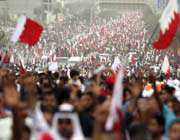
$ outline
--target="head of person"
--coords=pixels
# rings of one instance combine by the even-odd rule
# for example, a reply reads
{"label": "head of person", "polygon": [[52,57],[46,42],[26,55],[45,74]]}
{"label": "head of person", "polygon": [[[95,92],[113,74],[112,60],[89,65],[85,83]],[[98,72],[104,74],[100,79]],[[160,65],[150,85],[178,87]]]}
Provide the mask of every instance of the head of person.
{"label": "head of person", "polygon": [[56,99],[54,94],[52,93],[54,92],[46,92],[48,93],[44,93],[43,100],[42,101],[42,105],[44,109],[44,111],[46,111],[50,112],[54,111],[54,110],[56,107]]}
{"label": "head of person", "polygon": [[168,100],[174,95],[175,89],[175,88],[168,86],[167,84],[162,91],[160,95],[160,97],[163,103],[167,103]]}
{"label": "head of person", "polygon": [[129,131],[131,140],[151,140],[151,137],[148,129],[146,125],[142,123],[135,123],[131,125]]}
{"label": "head of person", "polygon": [[78,80],[79,76],[79,71],[78,71],[74,69],[70,71],[70,75],[71,79],[75,81]]}
{"label": "head of person", "polygon": [[135,81],[137,82],[133,82],[129,85],[132,95],[132,97],[136,98],[140,96],[142,91],[142,83],[139,81]]}
{"label": "head of person", "polygon": [[65,103],[61,105],[60,104],[59,110],[60,111],[56,113],[53,120],[53,128],[58,135],[59,138],[68,139],[79,139],[81,140],[83,137],[83,135],[79,120],[77,113],[74,112],[74,108],[71,104]]}
{"label": "head of person", "polygon": [[68,118],[62,118],[58,119],[58,123],[57,121],[58,125],[58,130],[62,137],[69,139],[73,136],[73,127],[72,120],[71,119],[67,117]]}
{"label": "head of person", "polygon": [[161,112],[162,108],[162,103],[158,95],[156,94],[158,93],[154,93],[151,97],[148,98],[148,102],[147,103],[149,107],[150,105],[150,109],[152,113],[157,113]]}
{"label": "head of person", "polygon": [[164,123],[164,119],[162,115],[158,113],[154,113],[156,114],[153,114],[151,119],[150,120],[148,124],[148,127],[151,133],[152,137],[152,138],[157,139],[155,138],[160,138],[161,137],[163,133]]}
{"label": "head of person", "polygon": [[56,94],[57,98],[56,96],[58,103],[58,105],[65,103],[69,103],[71,100],[71,88],[67,87],[63,87],[63,88],[59,90],[57,96]]}
{"label": "head of person", "polygon": [[95,100],[94,99],[94,93],[89,91],[90,92],[86,92],[88,93],[82,95],[80,99],[80,105],[82,109],[90,109],[93,105]]}
{"label": "head of person", "polygon": [[60,79],[59,85],[62,86],[66,85],[68,83],[68,79],[69,80],[67,76],[61,76]]}
{"label": "head of person", "polygon": [[174,120],[171,124],[169,128],[169,139],[172,140],[179,140],[180,138],[180,118],[178,118]]}
{"label": "head of person", "polygon": [[178,118],[179,116],[180,118],[180,103],[176,97],[172,97],[174,98],[169,99],[167,103],[168,106],[170,110],[174,112]]}

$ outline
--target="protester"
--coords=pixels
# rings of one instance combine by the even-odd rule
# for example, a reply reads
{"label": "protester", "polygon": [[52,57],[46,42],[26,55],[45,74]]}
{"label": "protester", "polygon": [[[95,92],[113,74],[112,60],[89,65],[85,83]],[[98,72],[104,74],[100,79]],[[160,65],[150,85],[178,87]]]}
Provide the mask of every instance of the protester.
{"label": "protester", "polygon": [[[143,19],[145,15],[139,11],[130,11],[113,18],[103,18],[97,17],[93,18],[91,23],[82,18],[77,17],[65,18],[61,23],[57,22],[47,25],[38,44],[30,48],[20,43],[15,44],[13,49],[9,46],[13,45],[9,41],[1,51],[0,86],[0,130],[0,139],[5,140],[84,140],[88,139],[97,140],[165,140],[180,140],[179,120],[180,114],[180,82],[176,69],[175,52],[171,49],[162,52],[152,49],[148,44],[149,32]],[[59,64],[58,57],[64,57],[68,58],[76,56],[82,58],[75,65],[71,66],[69,61],[66,65]],[[160,67],[166,55],[171,67],[167,66],[170,73],[163,73]],[[7,35],[7,41],[12,28],[2,27]],[[113,63],[114,57],[117,61]]]}
{"label": "protester", "polygon": [[[46,136],[52,139],[64,139],[62,138],[83,139],[87,138],[94,139],[113,139],[113,137],[117,137],[117,134],[124,139],[158,139],[156,140],[165,139],[179,140],[178,133],[179,135],[178,125],[179,109],[175,106],[179,106],[179,100],[176,99],[175,92],[167,85],[162,87],[161,92],[167,92],[173,97],[172,101],[170,96],[166,102],[165,98],[160,98],[161,94],[159,92],[155,92],[147,97],[142,94],[146,84],[140,84],[143,82],[140,76],[135,77],[131,76],[125,80],[123,84],[126,90],[124,90],[124,94],[128,94],[126,98],[123,99],[123,106],[122,110],[123,114],[121,123],[120,124],[122,128],[117,131],[113,130],[110,132],[106,131],[105,124],[110,108],[110,101],[112,94],[113,86],[111,89],[108,84],[115,85],[111,78],[107,74],[111,71],[107,70],[102,72],[90,79],[84,77],[86,81],[84,84],[86,88],[84,92],[80,89],[81,84],[79,73],[77,70],[71,70],[70,74],[73,79],[70,78],[66,84],[60,84],[56,83],[57,77],[55,78],[52,73],[34,74],[29,74],[27,73],[23,76],[19,76],[15,77],[13,72],[1,69],[0,71],[1,87],[1,111],[2,113],[0,121],[3,122],[1,128],[5,126],[7,127],[3,129],[9,133],[1,133],[0,138],[11,137],[14,139],[38,139],[46,140]],[[148,78],[147,82],[152,82],[152,77],[146,77]],[[75,84],[72,80],[78,80],[80,84]],[[17,84],[20,85],[21,90],[17,91]],[[61,71],[57,79],[61,79]],[[72,121],[74,113],[76,119]],[[8,125],[4,123],[6,118],[8,124]],[[159,78],[154,77],[154,81]],[[13,127],[13,131],[11,131],[11,127]],[[75,128],[77,124],[78,128]]]}

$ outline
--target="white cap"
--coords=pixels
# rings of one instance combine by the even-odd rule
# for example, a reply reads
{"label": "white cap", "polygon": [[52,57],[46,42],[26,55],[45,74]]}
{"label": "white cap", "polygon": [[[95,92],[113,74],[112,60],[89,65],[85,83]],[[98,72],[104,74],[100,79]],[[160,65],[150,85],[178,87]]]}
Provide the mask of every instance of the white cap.
{"label": "white cap", "polygon": [[66,103],[65,103],[59,106],[59,108],[60,111],[68,112],[72,112],[74,109],[73,105]]}

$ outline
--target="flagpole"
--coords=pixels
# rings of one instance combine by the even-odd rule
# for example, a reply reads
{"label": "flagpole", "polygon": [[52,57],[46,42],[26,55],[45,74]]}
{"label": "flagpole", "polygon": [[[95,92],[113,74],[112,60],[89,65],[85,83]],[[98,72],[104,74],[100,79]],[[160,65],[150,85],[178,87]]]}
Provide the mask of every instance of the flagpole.
{"label": "flagpole", "polygon": [[159,26],[159,23],[157,24],[156,25],[150,38],[149,39],[148,43],[146,44],[147,48],[150,44],[152,40],[152,39],[154,36]]}

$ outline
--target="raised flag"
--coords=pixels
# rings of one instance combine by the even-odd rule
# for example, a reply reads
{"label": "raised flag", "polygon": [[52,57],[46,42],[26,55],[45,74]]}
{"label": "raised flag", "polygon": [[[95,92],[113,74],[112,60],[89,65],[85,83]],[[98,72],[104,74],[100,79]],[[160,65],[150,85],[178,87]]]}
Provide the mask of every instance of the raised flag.
{"label": "raised flag", "polygon": [[170,66],[169,61],[167,56],[165,56],[164,61],[162,65],[161,71],[163,72],[161,73],[164,73],[168,79],[170,76]]}
{"label": "raised flag", "polygon": [[113,63],[111,67],[114,72],[117,73],[118,73],[121,68],[121,62],[118,56],[116,56]]}
{"label": "raised flag", "polygon": [[120,70],[119,68],[118,74],[116,78],[116,80],[113,92],[112,99],[111,103],[110,112],[107,119],[105,127],[107,131],[109,131],[114,130],[112,129],[119,130],[120,128],[121,112],[122,103],[123,99],[123,74],[124,76],[123,72],[123,68],[121,68]]}
{"label": "raised flag", "polygon": [[23,59],[20,60],[19,74],[20,76],[24,76],[26,74],[26,70]]}
{"label": "raised flag", "polygon": [[178,4],[177,0],[169,0],[169,2],[162,15],[159,21],[160,27],[160,32],[159,39],[153,43],[153,47],[157,49],[164,49],[168,48],[172,41],[177,31],[179,23],[178,5]]}
{"label": "raised flag", "polygon": [[40,37],[43,30],[43,28],[40,24],[33,20],[25,16],[21,16],[18,21],[17,24],[16,28],[12,36],[11,41],[15,43],[19,41],[19,42],[27,44],[30,46],[34,46],[39,40]]}

